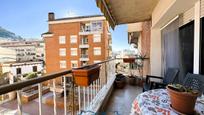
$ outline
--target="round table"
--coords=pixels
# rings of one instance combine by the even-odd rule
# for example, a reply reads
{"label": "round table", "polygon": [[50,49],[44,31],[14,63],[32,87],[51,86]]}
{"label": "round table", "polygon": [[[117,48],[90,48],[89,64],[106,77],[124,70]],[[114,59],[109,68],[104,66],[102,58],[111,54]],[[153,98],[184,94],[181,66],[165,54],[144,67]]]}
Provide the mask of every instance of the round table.
{"label": "round table", "polygon": [[[170,107],[170,98],[168,94],[166,89],[154,89],[156,90],[152,90],[139,94],[134,101],[132,105],[131,114],[132,115],[138,114],[145,115],[178,115],[178,112],[177,112]],[[200,102],[201,98],[198,98],[196,103],[195,108],[196,112],[200,114],[200,115],[204,115],[204,104]]]}

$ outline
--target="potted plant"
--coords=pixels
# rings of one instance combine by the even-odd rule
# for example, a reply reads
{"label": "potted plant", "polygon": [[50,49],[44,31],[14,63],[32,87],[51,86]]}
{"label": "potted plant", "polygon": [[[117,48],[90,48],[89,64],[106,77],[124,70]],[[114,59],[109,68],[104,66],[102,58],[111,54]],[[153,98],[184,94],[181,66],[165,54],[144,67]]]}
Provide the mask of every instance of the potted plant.
{"label": "potted plant", "polygon": [[83,68],[75,69],[72,70],[72,73],[74,78],[75,84],[79,85],[80,86],[88,86],[94,81],[99,78],[100,66],[98,65],[93,65],[91,66],[87,66]]}
{"label": "potted plant", "polygon": [[193,90],[190,88],[185,87],[179,84],[171,84],[167,86],[168,94],[169,94],[172,108],[181,113],[186,114],[194,114],[195,111],[194,110],[195,105],[197,97],[199,96],[199,92],[197,90]]}
{"label": "potted plant", "polygon": [[117,88],[121,89],[125,87],[126,83],[126,79],[124,75],[122,74],[118,74],[116,75],[115,84],[116,88]]}
{"label": "potted plant", "polygon": [[134,63],[135,62],[135,58],[123,58],[123,62],[126,63]]}
{"label": "potted plant", "polygon": [[135,64],[137,71],[138,69],[139,76],[136,77],[137,81],[136,79],[137,82],[138,87],[139,86],[143,86],[144,79],[143,78],[143,72],[144,62],[146,59],[150,59],[148,58],[147,58],[146,54],[145,54],[140,53],[136,55],[136,59],[135,63],[137,64]]}
{"label": "potted plant", "polygon": [[136,85],[137,79],[135,76],[131,75],[128,76],[129,82],[129,84],[132,85]]}

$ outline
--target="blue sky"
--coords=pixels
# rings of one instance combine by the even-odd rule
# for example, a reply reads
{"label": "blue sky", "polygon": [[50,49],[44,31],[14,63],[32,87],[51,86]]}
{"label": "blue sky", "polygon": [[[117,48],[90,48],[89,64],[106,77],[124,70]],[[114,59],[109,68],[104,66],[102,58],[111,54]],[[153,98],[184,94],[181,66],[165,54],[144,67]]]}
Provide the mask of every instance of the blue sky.
{"label": "blue sky", "polygon": [[[21,36],[25,38],[40,38],[40,37],[42,33],[47,31],[48,30],[47,19],[48,12],[54,12],[56,17],[56,18],[60,18],[72,16],[90,15],[101,14],[100,10],[96,7],[96,5],[95,0],[1,0],[0,9],[0,26]],[[127,40],[127,26],[125,25],[121,25],[116,27],[114,31],[111,31],[113,40],[113,50],[120,50],[125,48],[128,49],[129,47]]]}

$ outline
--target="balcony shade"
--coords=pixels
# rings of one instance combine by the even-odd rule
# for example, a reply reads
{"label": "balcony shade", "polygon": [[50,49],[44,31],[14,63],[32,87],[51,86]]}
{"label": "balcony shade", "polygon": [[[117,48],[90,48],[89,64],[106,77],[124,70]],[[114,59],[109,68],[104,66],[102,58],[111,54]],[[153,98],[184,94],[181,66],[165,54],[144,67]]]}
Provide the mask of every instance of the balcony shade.
{"label": "balcony shade", "polygon": [[110,24],[113,30],[115,26],[121,24],[134,23],[139,22],[146,21],[151,19],[151,15],[154,8],[158,2],[160,0],[96,0],[97,5],[101,10]]}

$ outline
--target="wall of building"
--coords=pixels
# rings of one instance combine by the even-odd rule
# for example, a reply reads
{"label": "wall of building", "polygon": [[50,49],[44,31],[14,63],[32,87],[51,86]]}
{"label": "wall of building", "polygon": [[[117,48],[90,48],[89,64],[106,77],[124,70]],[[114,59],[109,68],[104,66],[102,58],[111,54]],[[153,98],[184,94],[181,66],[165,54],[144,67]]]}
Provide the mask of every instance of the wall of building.
{"label": "wall of building", "polygon": [[[49,23],[49,29],[48,31],[53,34],[52,35],[44,36],[45,46],[45,51],[46,73],[50,73],[57,72],[63,70],[67,70],[72,69],[71,62],[73,61],[77,61],[78,63],[78,67],[82,66],[81,62],[80,60],[82,51],[79,45],[81,45],[81,37],[82,39],[85,33],[87,35],[89,48],[88,49],[88,57],[89,59],[88,64],[92,64],[97,61],[102,61],[106,59],[109,55],[109,34],[108,36],[109,29],[108,24],[103,18],[102,23],[103,27],[102,31],[81,32],[80,33],[81,27],[81,23],[86,23],[91,21],[82,22],[78,21],[81,19],[78,20],[74,22],[68,22],[64,21],[63,23],[59,22],[60,23],[54,23],[55,21],[51,23]],[[100,34],[101,36],[101,42],[93,42],[94,34]],[[94,55],[94,47],[101,47],[101,55],[97,55],[99,56]],[[76,35],[77,37],[77,43],[70,43],[70,36],[72,35]],[[59,36],[65,36],[66,40],[66,44],[59,44]],[[66,56],[60,56],[59,53],[59,49],[61,48],[66,48]],[[71,56],[71,48],[77,48],[77,56]],[[60,60],[65,60],[66,62],[66,68],[60,68]],[[57,79],[57,83],[61,82],[61,79]]]}
{"label": "wall of building", "polygon": [[[161,69],[162,62],[161,55],[162,57],[161,48],[161,28],[164,26],[175,17],[178,15],[179,15],[183,14],[181,19],[180,20],[180,26],[186,23],[192,19],[193,11],[194,8],[193,8],[195,4],[198,0],[190,0],[187,2],[184,0],[160,0],[156,7],[155,8],[152,14],[152,21],[151,38],[151,42],[150,46],[151,46],[150,54],[151,60],[150,58],[151,68],[151,74],[156,75],[160,75],[162,74]],[[185,6],[184,4],[185,2]]]}
{"label": "wall of building", "polygon": [[4,48],[0,47],[0,62],[2,63],[3,62],[12,61],[16,61],[16,54],[15,50],[7,49],[9,48]]}
{"label": "wall of building", "polygon": [[[141,39],[142,37],[141,44],[141,51],[142,55],[146,55],[146,58],[150,58],[150,44],[151,40],[150,42],[151,32],[151,21],[145,21],[147,22],[143,22],[142,24]],[[150,59],[147,59],[145,60],[144,61],[143,74],[145,75],[149,74],[150,66]]]}
{"label": "wall of building", "polygon": [[37,71],[42,71],[43,69],[43,63],[41,62],[27,62],[23,63],[9,63],[3,64],[0,66],[2,70],[3,73],[7,72],[11,72],[15,77],[17,74],[17,70],[16,72],[17,68],[21,68],[21,74],[25,74],[28,73],[33,72],[33,66],[37,66]]}
{"label": "wall of building", "polygon": [[31,61],[31,60],[35,61],[44,60],[44,45],[43,41],[6,41],[1,43],[0,44],[1,48],[2,47],[11,49],[16,51],[16,61]]}

